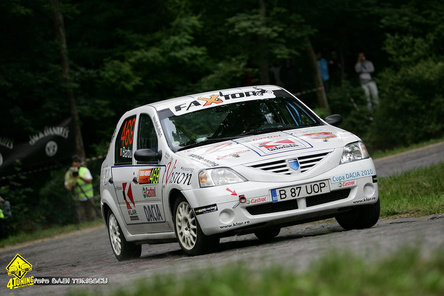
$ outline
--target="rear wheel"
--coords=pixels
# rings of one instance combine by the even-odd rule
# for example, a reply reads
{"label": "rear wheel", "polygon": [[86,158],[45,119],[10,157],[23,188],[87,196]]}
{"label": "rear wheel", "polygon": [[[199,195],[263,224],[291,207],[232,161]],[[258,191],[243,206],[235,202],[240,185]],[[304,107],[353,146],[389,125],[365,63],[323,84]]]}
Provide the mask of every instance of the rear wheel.
{"label": "rear wheel", "polygon": [[112,212],[110,212],[107,219],[108,225],[108,231],[109,237],[113,252],[115,256],[119,261],[131,259],[140,257],[141,253],[141,245],[139,245],[126,241],[121,229],[115,216]]}
{"label": "rear wheel", "polygon": [[379,219],[380,211],[380,200],[378,199],[377,203],[357,207],[348,212],[338,215],[335,217],[340,226],[347,230],[356,229],[362,229],[369,228],[375,225]]}
{"label": "rear wheel", "polygon": [[280,232],[280,227],[270,227],[256,232],[254,233],[257,238],[262,242],[269,242],[273,240]]}
{"label": "rear wheel", "polygon": [[183,251],[189,255],[200,255],[212,251],[217,245],[219,241],[219,238],[206,236],[202,231],[192,208],[185,198],[181,197],[176,202],[174,208],[174,219],[176,235]]}

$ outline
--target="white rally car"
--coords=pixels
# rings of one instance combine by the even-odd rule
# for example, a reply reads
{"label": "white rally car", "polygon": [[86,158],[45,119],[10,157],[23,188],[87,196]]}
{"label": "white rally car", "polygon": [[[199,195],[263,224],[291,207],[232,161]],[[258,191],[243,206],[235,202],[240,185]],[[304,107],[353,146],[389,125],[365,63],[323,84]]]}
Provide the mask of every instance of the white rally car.
{"label": "white rally car", "polygon": [[210,251],[218,244],[220,237],[253,232],[260,240],[267,241],[279,235],[280,227],[332,217],[345,229],[371,228],[378,220],[380,209],[377,180],[374,164],[361,140],[353,134],[331,125],[339,122],[341,116],[333,115],[323,120],[289,92],[277,86],[257,86],[221,90],[175,98],[145,105],[126,112],[119,121],[101,170],[101,205],[113,252],[119,260],[137,257],[141,255],[141,244],[178,241],[185,254],[194,255]]}

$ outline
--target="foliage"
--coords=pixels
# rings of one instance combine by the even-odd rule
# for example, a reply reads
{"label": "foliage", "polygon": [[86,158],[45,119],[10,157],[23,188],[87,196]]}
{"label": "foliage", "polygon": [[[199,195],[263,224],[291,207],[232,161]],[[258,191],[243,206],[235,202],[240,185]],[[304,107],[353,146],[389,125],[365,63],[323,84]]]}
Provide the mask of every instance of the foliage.
{"label": "foliage", "polygon": [[381,105],[375,117],[375,123],[372,127],[373,141],[374,145],[381,149],[400,146],[405,146],[422,141],[442,136],[444,129],[444,122],[441,120],[444,115],[444,110],[442,107],[444,103],[444,60],[426,59],[412,66],[404,67],[398,71],[390,69],[385,70],[378,78],[381,95]]}

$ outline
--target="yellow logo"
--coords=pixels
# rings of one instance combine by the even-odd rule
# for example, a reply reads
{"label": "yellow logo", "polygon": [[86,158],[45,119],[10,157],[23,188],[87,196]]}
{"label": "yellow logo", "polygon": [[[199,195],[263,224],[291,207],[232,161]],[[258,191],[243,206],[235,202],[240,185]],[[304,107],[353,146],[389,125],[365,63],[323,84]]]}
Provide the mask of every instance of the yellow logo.
{"label": "yellow logo", "polygon": [[19,254],[17,254],[6,267],[9,276],[14,276],[8,281],[7,288],[13,289],[33,285],[34,283],[34,276],[28,277],[24,277],[28,272],[32,271],[32,265],[24,258]]}

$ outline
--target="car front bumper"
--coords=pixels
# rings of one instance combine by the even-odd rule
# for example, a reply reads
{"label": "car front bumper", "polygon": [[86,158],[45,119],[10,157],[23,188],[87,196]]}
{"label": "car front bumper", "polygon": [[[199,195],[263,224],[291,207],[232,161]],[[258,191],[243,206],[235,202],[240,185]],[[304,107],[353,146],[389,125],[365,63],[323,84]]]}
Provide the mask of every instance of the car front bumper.
{"label": "car front bumper", "polygon": [[[340,165],[329,171],[312,178],[290,182],[256,182],[250,181],[222,186],[183,191],[183,193],[195,211],[199,223],[204,234],[209,235],[221,234],[235,230],[269,224],[274,222],[278,223],[286,221],[297,221],[306,216],[315,221],[317,216],[322,220],[326,213],[333,213],[337,210],[350,207],[374,203],[378,200],[378,187],[375,168],[372,159],[367,159]],[[275,197],[271,190],[286,188],[293,186],[301,186],[317,184],[322,181],[328,183],[329,191],[303,197],[289,198],[283,200]]]}

